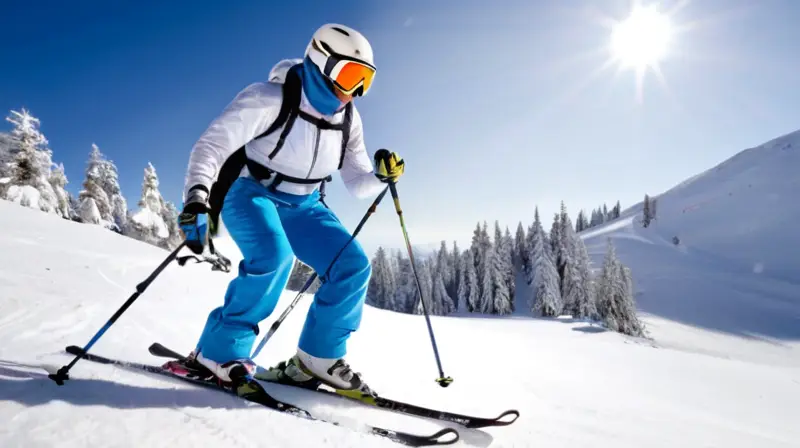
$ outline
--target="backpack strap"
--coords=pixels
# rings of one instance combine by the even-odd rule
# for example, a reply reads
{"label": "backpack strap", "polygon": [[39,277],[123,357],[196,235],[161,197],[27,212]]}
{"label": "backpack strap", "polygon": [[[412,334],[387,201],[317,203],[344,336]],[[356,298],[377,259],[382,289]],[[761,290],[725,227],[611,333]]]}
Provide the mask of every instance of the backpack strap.
{"label": "backpack strap", "polygon": [[346,149],[349,142],[350,129],[352,124],[352,103],[348,103],[345,107],[345,113],[342,123],[338,124],[333,124],[325,120],[320,119],[309,114],[301,110],[298,113],[299,117],[308,122],[313,124],[321,130],[337,130],[342,132],[342,142],[340,155],[338,169],[342,168],[344,158]]}
{"label": "backpack strap", "polygon": [[[218,176],[211,189],[208,200],[210,229],[212,236],[217,234],[219,218],[226,194],[233,183],[239,176],[243,167],[247,165],[250,172],[255,171],[253,176],[269,178],[270,172],[260,164],[249,163],[244,145],[227,158],[220,168]],[[284,126],[275,148],[268,156],[271,160],[281,148],[296,119],[300,101],[300,78],[298,72],[300,64],[290,67],[282,87],[283,96],[280,109],[277,117],[267,130],[256,136],[252,141],[268,136]]]}
{"label": "backpack strap", "polygon": [[349,143],[350,131],[352,123],[352,103],[348,103],[346,107],[345,114],[343,121],[342,136],[342,144],[338,169],[342,168],[345,155],[348,143]]}
{"label": "backpack strap", "polygon": [[208,215],[210,235],[215,236],[218,232],[219,215],[220,215],[226,194],[233,183],[240,175],[242,168],[245,164],[247,159],[244,146],[242,146],[226,159],[220,169],[216,180],[212,185],[209,196],[208,203],[209,208]]}
{"label": "backpack strap", "polygon": [[283,96],[280,110],[276,119],[268,129],[254,138],[254,141],[271,134],[285,124],[274,149],[270,153],[267,157],[271,160],[276,156],[283,146],[286,138],[291,130],[297,117],[301,96],[301,83],[298,71],[301,66],[299,63],[288,70],[285,81],[282,87]]}

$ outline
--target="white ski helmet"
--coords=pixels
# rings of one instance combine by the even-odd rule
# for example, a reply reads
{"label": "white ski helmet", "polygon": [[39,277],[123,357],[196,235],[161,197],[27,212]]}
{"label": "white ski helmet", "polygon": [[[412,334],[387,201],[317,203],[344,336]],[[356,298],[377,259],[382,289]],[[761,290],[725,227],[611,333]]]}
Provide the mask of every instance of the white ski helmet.
{"label": "white ski helmet", "polygon": [[372,83],[376,69],[373,58],[373,51],[369,41],[359,32],[342,24],[325,24],[315,32],[306,49],[305,54],[334,85],[338,89],[347,95],[360,96],[366,94]]}

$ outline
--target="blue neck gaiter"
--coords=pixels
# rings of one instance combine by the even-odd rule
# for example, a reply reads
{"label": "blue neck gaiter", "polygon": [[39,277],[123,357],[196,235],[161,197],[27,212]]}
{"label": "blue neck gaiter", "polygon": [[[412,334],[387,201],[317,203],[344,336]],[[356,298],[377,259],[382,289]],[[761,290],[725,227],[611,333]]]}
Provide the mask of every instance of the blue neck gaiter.
{"label": "blue neck gaiter", "polygon": [[307,57],[303,60],[302,80],[303,88],[307,97],[314,108],[323,115],[333,115],[343,104],[329,87],[323,75],[315,64]]}

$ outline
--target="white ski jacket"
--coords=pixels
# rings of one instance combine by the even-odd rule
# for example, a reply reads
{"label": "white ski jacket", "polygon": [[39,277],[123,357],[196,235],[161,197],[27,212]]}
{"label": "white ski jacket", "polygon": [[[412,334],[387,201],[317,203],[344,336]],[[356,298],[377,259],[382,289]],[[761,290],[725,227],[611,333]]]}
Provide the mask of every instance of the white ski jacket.
{"label": "white ski jacket", "polygon": [[[303,60],[283,60],[274,66],[270,73],[270,82],[257,82],[243,89],[210,125],[193,146],[185,178],[184,201],[191,187],[200,184],[210,190],[224,161],[234,152],[244,145],[247,157],[278,173],[297,178],[312,179],[324,178],[338,170],[342,146],[342,133],[334,130],[320,130],[313,124],[299,118],[295,122],[280,151],[271,161],[267,156],[275,147],[280,134],[280,130],[253,142],[249,142],[255,137],[265,131],[278,116],[282,100],[282,84],[289,68]],[[385,185],[375,176],[371,158],[365,148],[361,117],[353,104],[350,138],[344,157],[340,175],[349,192],[360,199],[378,194]],[[300,109],[317,118],[321,118],[333,124],[341,124],[345,113],[341,111],[332,116],[324,116],[314,109],[303,91],[301,95]],[[320,184],[300,184],[284,181],[275,187],[279,191],[301,195],[312,193]],[[239,176],[249,175],[246,165]],[[264,180],[266,186],[272,180]]]}

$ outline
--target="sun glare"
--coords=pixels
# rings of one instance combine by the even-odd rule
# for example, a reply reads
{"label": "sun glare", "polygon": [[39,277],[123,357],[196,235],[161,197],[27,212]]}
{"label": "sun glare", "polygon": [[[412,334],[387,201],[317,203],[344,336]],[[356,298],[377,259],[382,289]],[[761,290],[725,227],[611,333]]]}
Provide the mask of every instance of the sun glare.
{"label": "sun glare", "polygon": [[672,27],[667,16],[657,11],[653,5],[646,7],[635,7],[629,17],[615,26],[611,33],[611,48],[615,57],[624,67],[641,70],[649,66],[655,66],[666,54],[672,34]]}
{"label": "sun glare", "polygon": [[640,71],[648,67],[654,67],[666,55],[672,34],[670,21],[667,16],[657,11],[653,5],[646,7],[637,6],[633,9],[629,17],[615,25],[612,30],[611,41],[611,48],[614,56],[624,68],[632,68]]}

